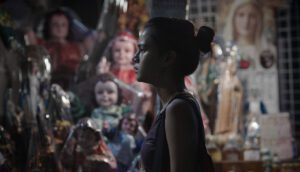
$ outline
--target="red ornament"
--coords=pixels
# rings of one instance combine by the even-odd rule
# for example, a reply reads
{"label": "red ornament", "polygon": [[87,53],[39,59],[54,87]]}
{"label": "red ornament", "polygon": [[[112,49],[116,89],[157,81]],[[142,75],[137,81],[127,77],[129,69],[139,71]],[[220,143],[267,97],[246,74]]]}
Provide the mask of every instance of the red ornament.
{"label": "red ornament", "polygon": [[248,69],[250,66],[251,62],[248,60],[243,59],[239,61],[239,67],[242,69]]}

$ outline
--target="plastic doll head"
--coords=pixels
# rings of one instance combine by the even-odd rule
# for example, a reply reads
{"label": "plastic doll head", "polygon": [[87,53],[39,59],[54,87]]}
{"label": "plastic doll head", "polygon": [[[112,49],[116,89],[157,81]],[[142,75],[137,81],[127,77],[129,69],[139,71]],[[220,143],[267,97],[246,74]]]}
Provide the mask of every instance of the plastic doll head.
{"label": "plastic doll head", "polygon": [[137,50],[137,41],[133,34],[132,34],[129,32],[120,32],[112,41],[110,45],[109,44],[111,55],[111,59],[109,59],[113,62],[113,66],[117,67],[122,66],[127,66],[131,65],[132,60]]}
{"label": "plastic doll head", "polygon": [[113,80],[113,76],[112,76],[109,74],[102,74],[98,76],[100,77],[99,78],[95,85],[94,90],[96,103],[101,107],[109,107],[113,105],[117,105],[121,103],[121,93],[119,85]]}
{"label": "plastic doll head", "polygon": [[71,29],[72,21],[72,19],[70,15],[64,10],[60,9],[55,9],[57,10],[52,11],[46,15],[44,24],[43,29],[43,35],[45,40],[58,39],[62,39],[71,40],[73,37]]}
{"label": "plastic doll head", "polygon": [[275,63],[275,58],[271,51],[268,50],[264,50],[260,55],[260,62],[261,66],[267,69],[272,67]]}
{"label": "plastic doll head", "polygon": [[138,121],[135,115],[136,114],[131,114],[125,117],[120,120],[120,124],[119,128],[123,131],[129,134],[134,135],[137,133],[138,129]]}

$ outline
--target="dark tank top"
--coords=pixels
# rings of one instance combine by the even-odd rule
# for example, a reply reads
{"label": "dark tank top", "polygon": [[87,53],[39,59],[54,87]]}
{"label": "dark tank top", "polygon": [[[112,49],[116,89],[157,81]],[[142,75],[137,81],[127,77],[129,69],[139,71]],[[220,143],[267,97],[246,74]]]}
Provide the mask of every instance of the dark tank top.
{"label": "dark tank top", "polygon": [[192,95],[186,92],[182,93],[178,93],[172,98],[170,100],[157,116],[145,140],[141,150],[141,156],[144,168],[146,172],[170,172],[170,160],[168,148],[165,131],[165,114],[166,108],[173,100],[178,99],[182,99],[188,102],[193,108],[197,115],[196,119],[198,119],[196,123],[199,127],[197,133],[198,138],[199,166],[199,171],[204,172],[214,172],[212,161],[206,150],[205,143],[204,129],[200,113],[200,109],[198,103]]}

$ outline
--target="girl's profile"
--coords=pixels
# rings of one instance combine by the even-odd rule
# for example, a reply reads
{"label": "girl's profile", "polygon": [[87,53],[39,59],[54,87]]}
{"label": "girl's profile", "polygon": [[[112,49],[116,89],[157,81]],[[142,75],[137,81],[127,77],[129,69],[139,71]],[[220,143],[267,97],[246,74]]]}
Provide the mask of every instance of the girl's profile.
{"label": "girl's profile", "polygon": [[153,85],[159,96],[163,106],[160,112],[157,116],[143,144],[141,151],[142,159],[146,172],[166,172],[203,171],[214,172],[212,161],[205,147],[205,138],[204,129],[200,113],[200,108],[198,103],[194,96],[187,91],[184,81],[184,77],[194,72],[198,65],[199,61],[200,51],[207,53],[210,49],[210,45],[214,35],[213,30],[207,27],[201,27],[196,36],[194,33],[194,28],[193,24],[186,20],[159,17],[150,19],[146,24],[138,43],[139,49],[133,60],[134,65],[137,75],[137,81],[144,82]]}

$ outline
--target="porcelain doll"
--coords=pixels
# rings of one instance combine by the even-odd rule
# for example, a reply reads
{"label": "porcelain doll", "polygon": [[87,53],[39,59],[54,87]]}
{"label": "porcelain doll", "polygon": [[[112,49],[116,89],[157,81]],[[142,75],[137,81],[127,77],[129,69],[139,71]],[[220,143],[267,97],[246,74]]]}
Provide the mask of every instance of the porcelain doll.
{"label": "porcelain doll", "polygon": [[95,100],[98,107],[93,110],[91,117],[96,120],[98,124],[101,128],[105,130],[109,130],[113,128],[116,128],[118,124],[120,119],[122,118],[124,114],[130,111],[130,108],[121,104],[122,98],[122,93],[118,84],[113,80],[113,76],[109,74],[101,74],[98,79],[99,79],[96,83],[94,88]]}
{"label": "porcelain doll", "polygon": [[108,145],[111,150],[117,161],[117,171],[120,172],[127,172],[128,168],[130,167],[131,163],[135,156],[135,151],[137,147],[137,143],[135,137],[134,138],[136,131],[137,133],[138,125],[137,120],[131,120],[130,115],[127,115],[120,120],[117,128],[111,130],[108,136]]}
{"label": "porcelain doll", "polygon": [[[132,84],[136,82],[136,76],[132,63],[132,59],[137,50],[137,41],[135,37],[129,32],[121,32],[110,42],[104,54],[104,58],[101,59],[100,63],[104,63],[106,62],[102,60],[108,59],[108,63],[106,63],[106,66],[109,66],[108,70],[112,73],[119,79],[125,83],[128,84]],[[103,74],[105,70],[101,72]]]}
{"label": "porcelain doll", "polygon": [[44,20],[42,34],[42,38],[38,37],[33,31],[29,31],[25,36],[28,44],[39,44],[45,47],[48,51],[51,57],[52,73],[51,83],[57,83],[65,89],[69,89],[70,85],[73,81],[83,53],[80,48],[79,43],[75,42],[73,33],[71,29],[73,26],[72,18],[70,14],[64,9],[59,8],[49,12],[44,16]]}
{"label": "porcelain doll", "polygon": [[226,68],[224,73],[220,80],[219,88],[218,105],[218,109],[215,127],[215,133],[219,138],[221,143],[225,143],[228,139],[230,135],[241,135],[243,128],[243,118],[242,114],[243,100],[243,88],[241,83],[239,79],[236,74],[237,66],[236,61],[232,59],[228,59]]}

